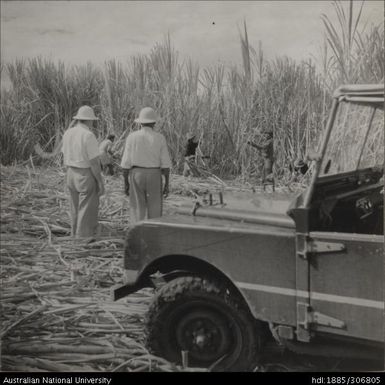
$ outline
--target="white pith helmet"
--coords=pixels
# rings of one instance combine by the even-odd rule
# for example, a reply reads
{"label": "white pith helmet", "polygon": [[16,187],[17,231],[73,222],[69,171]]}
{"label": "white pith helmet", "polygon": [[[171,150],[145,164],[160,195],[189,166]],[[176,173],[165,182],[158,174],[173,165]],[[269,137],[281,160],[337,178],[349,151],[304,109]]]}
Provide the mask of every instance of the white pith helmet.
{"label": "white pith helmet", "polygon": [[157,116],[154,110],[150,107],[145,107],[140,111],[139,116],[135,121],[137,123],[155,123],[157,120]]}
{"label": "white pith helmet", "polygon": [[95,115],[94,111],[91,107],[84,105],[79,108],[77,113],[73,118],[73,119],[82,120],[99,120]]}

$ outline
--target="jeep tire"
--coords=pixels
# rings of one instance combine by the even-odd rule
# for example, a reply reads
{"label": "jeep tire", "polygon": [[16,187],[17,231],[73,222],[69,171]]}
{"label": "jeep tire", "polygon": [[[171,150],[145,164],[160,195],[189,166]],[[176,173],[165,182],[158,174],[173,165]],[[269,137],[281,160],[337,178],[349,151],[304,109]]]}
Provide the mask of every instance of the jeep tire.
{"label": "jeep tire", "polygon": [[188,276],[174,279],[167,283],[156,293],[147,315],[146,328],[147,346],[151,352],[179,365],[182,360],[182,351],[188,351],[189,367],[208,368],[214,371],[251,371],[257,364],[258,354],[261,348],[262,333],[257,322],[252,316],[244,301],[237,295],[231,295],[229,290],[224,286],[199,277]]}

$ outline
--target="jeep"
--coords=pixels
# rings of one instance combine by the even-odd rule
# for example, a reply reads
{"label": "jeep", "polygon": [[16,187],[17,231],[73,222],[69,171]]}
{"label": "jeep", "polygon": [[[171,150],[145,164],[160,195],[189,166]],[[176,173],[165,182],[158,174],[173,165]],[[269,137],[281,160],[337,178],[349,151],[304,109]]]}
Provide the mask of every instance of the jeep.
{"label": "jeep", "polygon": [[187,355],[190,365],[221,371],[248,371],[253,369],[263,353],[265,340],[269,334],[286,348],[305,354],[338,357],[384,357],[384,304],[383,213],[384,119],[384,85],[346,85],[335,90],[331,110],[318,153],[312,156],[312,172],[307,188],[295,196],[277,191],[266,194],[225,192],[217,202],[213,193],[207,203],[185,204],[169,215],[136,223],[128,232],[124,256],[126,282],[113,288],[113,298],[117,300],[143,288],[150,287],[155,289],[146,322],[147,345],[152,353],[179,364]]}

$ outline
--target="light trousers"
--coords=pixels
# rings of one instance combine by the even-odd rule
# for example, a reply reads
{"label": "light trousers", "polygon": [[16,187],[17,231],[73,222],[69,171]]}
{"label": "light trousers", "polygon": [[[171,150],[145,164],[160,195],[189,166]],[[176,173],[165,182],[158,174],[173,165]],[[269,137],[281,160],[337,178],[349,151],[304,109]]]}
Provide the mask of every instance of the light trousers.
{"label": "light trousers", "polygon": [[66,183],[69,191],[71,220],[72,224],[71,235],[78,237],[89,237],[94,235],[97,229],[98,223],[99,193],[98,195],[97,181],[92,173],[90,168],[82,168],[68,167]]}
{"label": "light trousers", "polygon": [[162,216],[162,175],[160,169],[144,168],[135,167],[130,170],[129,175],[130,187],[129,185],[130,193],[130,211],[132,222],[140,221],[146,218],[154,218]]}

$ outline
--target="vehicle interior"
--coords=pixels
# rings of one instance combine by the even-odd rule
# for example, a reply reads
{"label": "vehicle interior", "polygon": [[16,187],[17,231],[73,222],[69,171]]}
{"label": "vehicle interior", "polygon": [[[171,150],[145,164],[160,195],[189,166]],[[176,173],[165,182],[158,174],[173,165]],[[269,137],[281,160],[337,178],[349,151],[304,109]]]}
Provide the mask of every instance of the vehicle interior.
{"label": "vehicle interior", "polygon": [[383,168],[374,169],[370,168],[341,175],[337,175],[329,177],[320,178],[316,185],[315,191],[310,210],[310,223],[311,231],[321,231],[365,234],[384,235],[384,195]]}

